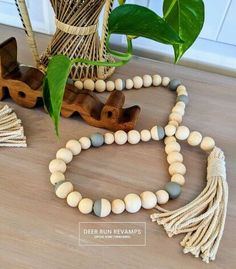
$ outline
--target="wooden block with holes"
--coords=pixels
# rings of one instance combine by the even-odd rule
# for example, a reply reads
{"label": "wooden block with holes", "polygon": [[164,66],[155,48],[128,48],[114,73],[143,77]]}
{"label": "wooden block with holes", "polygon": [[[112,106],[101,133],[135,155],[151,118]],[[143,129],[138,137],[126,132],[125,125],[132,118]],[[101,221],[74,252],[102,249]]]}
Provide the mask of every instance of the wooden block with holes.
{"label": "wooden block with holes", "polygon": [[127,108],[123,108],[125,100],[124,94],[120,91],[115,91],[111,93],[105,104],[101,102],[93,92],[86,90],[80,91],[72,85],[67,85],[65,93],[61,112],[63,117],[69,117],[75,113],[78,112],[85,121],[89,124],[96,127],[105,128],[114,131],[122,129],[123,130],[128,131],[134,128],[139,116],[140,112],[140,106],[134,106]]}
{"label": "wooden block with holes", "polygon": [[[140,113],[140,109],[138,106],[134,106],[127,108],[123,108],[125,97],[123,93],[119,91],[115,91],[111,93],[106,103],[102,103],[93,92],[86,90],[80,91],[72,85],[67,84],[66,88],[61,113],[65,117],[69,117],[75,113],[79,113],[84,120],[90,125],[115,131],[121,129],[127,131],[134,128]],[[24,107],[31,108],[35,107],[38,101],[42,100],[42,86],[44,74],[36,68],[20,65],[17,61],[17,44],[15,38],[11,37],[0,45],[0,101],[9,95],[18,104]]]}

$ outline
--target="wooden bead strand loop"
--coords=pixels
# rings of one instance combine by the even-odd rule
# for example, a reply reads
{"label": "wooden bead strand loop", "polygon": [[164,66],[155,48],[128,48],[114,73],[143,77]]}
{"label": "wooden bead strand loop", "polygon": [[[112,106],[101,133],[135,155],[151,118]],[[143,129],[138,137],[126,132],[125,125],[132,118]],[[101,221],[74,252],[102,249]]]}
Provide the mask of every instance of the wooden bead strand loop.
{"label": "wooden bead strand loop", "polygon": [[[186,88],[179,80],[175,79],[171,80],[167,77],[162,77],[157,74],[152,76],[146,75],[142,77],[136,76],[132,79],[109,81],[98,80],[95,82],[90,79],[83,81],[76,81],[74,85],[80,89],[85,88],[92,91],[96,90],[99,92],[128,89],[138,89],[142,87],[158,86],[162,85],[177,93],[176,103],[171,112],[169,118],[167,125],[163,127],[156,125],[149,130],[145,129],[141,131],[133,130],[126,132],[120,129],[114,133],[98,134],[94,134],[89,137],[82,137],[78,140],[71,140],[67,142],[66,147],[59,150],[56,154],[56,159],[52,160],[49,165],[49,169],[51,173],[50,181],[55,187],[55,192],[56,196],[66,200],[68,205],[72,207],[78,207],[79,211],[84,214],[92,213],[100,217],[107,217],[111,212],[114,214],[120,214],[126,211],[130,213],[137,213],[141,208],[148,209],[156,208],[159,212],[151,215],[151,219],[164,227],[169,237],[171,237],[176,234],[187,233],[181,244],[184,248],[184,253],[190,253],[197,257],[201,256],[203,261],[208,262],[215,259],[216,255],[223,232],[226,215],[228,196],[228,186],[226,180],[225,162],[224,154],[220,149],[215,146],[215,142],[213,138],[207,136],[203,137],[201,133],[197,131],[190,131],[188,127],[181,125],[189,99]],[[94,201],[89,198],[83,198],[81,194],[75,190],[71,182],[67,181],[64,176],[67,166],[72,160],[73,156],[78,155],[83,150],[89,149],[92,146],[96,148],[105,144],[110,145],[114,143],[118,145],[123,145],[127,143],[135,145],[141,142],[147,142],[151,140],[158,141],[164,139],[166,155],[169,166],[170,182],[167,183],[163,189],[155,192],[149,191],[144,191],[140,195],[133,193],[128,194],[122,199],[115,199],[111,202],[104,198]],[[207,185],[197,198],[190,203],[183,207],[173,211],[169,211],[161,207],[162,204],[166,204],[170,199],[176,199],[181,193],[181,186],[185,184],[185,178],[186,168],[183,161],[180,144],[177,142],[185,140],[193,147],[199,146],[204,151],[209,153],[207,172]]]}
{"label": "wooden bead strand loop", "polygon": [[188,94],[185,86],[181,84],[181,81],[177,79],[170,80],[167,76],[162,78],[159,74],[149,75],[145,74],[142,78],[141,76],[136,76],[132,78],[125,79],[118,78],[114,81],[106,81],[99,79],[95,81],[91,79],[86,79],[83,81],[78,80],[74,82],[74,86],[80,90],[85,89],[92,91],[96,91],[100,93],[106,91],[110,92],[116,90],[121,91],[125,90],[138,89],[152,87],[156,87],[160,86],[167,87],[172,91],[177,91],[177,102],[182,102],[187,105],[188,101]]}
{"label": "wooden bead strand loop", "polygon": [[139,132],[136,130],[132,130],[127,133],[121,130],[114,133],[106,133],[103,135],[99,133],[92,134],[90,137],[82,137],[78,140],[73,139],[66,143],[66,147],[58,150],[56,154],[56,159],[52,160],[49,165],[49,170],[51,173],[50,181],[55,187],[55,193],[58,198],[65,199],[70,207],[78,207],[79,211],[84,214],[88,214],[93,212],[96,216],[102,217],[106,217],[112,212],[115,214],[120,214],[126,210],[128,213],[137,213],[141,208],[148,209],[152,209],[158,204],[163,204],[167,203],[169,199],[174,199],[178,197],[181,191],[179,186],[172,186],[171,182],[167,183],[165,188],[163,190],[159,190],[155,192],[147,191],[142,192],[140,195],[133,193],[127,194],[122,201],[122,199],[115,199],[111,202],[104,198],[93,201],[88,198],[83,198],[79,191],[74,190],[72,183],[65,179],[64,174],[67,168],[67,164],[71,162],[73,157],[80,154],[82,150],[86,150],[92,147],[97,148],[106,145],[110,145],[114,143],[118,145],[123,145],[126,143],[133,145],[137,144],[142,141],[147,142],[151,140],[160,140],[164,138],[164,129],[158,126],[154,126],[151,130],[143,130]]}
{"label": "wooden bead strand loop", "polygon": [[[108,215],[112,212],[116,214],[120,214],[125,210],[131,213],[135,213],[142,207],[146,209],[150,209],[155,207],[157,203],[162,204],[166,203],[170,199],[175,199],[181,194],[181,187],[184,183],[183,176],[187,170],[183,164],[183,158],[180,152],[181,149],[179,144],[173,136],[178,128],[179,124],[184,116],[186,103],[178,99],[181,95],[188,96],[186,89],[179,80],[175,79],[171,80],[167,77],[162,77],[157,74],[152,76],[144,74],[143,78],[137,76],[132,79],[128,79],[125,81],[121,79],[116,79],[115,82],[110,81],[106,82],[102,80],[94,81],[88,78],[84,82],[76,80],[75,84],[80,90],[84,88],[93,91],[95,88],[98,92],[117,90],[123,90],[126,86],[127,90],[133,88],[138,89],[142,87],[158,86],[162,84],[162,86],[167,87],[172,91],[177,91],[176,103],[169,117],[169,121],[165,128],[157,125],[153,126],[150,131],[145,129],[140,132],[136,130],[132,130],[127,133],[123,130],[119,130],[114,133],[107,133],[104,135],[98,133],[93,134],[89,137],[82,137],[78,140],[71,140],[67,142],[66,147],[58,150],[56,154],[56,159],[52,160],[49,165],[49,169],[52,174],[49,181],[55,186],[55,193],[60,198],[67,198],[68,205],[74,207],[78,206],[81,213],[87,214],[92,212],[99,217],[104,217]],[[106,199],[102,198],[94,202],[88,198],[83,199],[81,194],[73,189],[73,185],[69,182],[65,180],[64,172],[66,171],[66,165],[71,162],[74,156],[80,154],[81,150],[86,150],[92,147],[100,147],[105,144],[110,145],[115,142],[118,145],[123,145],[127,143],[134,145],[139,143],[140,141],[145,142],[152,140],[158,141],[164,139],[165,135],[169,136],[165,140],[168,157],[168,161],[170,165],[169,172],[174,179],[167,183],[163,190],[156,191],[156,193],[149,191],[145,191],[139,195],[133,193],[126,195],[124,199],[116,199],[111,203]]]}

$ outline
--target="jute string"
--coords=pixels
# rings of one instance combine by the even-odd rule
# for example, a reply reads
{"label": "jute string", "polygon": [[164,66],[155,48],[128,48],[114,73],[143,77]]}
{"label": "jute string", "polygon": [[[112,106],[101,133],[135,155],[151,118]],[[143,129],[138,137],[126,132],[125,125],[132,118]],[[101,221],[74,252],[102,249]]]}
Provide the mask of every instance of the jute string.
{"label": "jute string", "polygon": [[184,253],[190,253],[196,257],[201,257],[203,261],[207,263],[210,261],[215,259],[223,233],[225,222],[227,209],[228,195],[228,185],[226,179],[225,159],[223,151],[215,146],[208,158],[207,177],[207,184],[204,190],[193,201],[179,209],[172,211],[165,210],[159,206],[155,207],[162,213],[155,213],[151,215],[151,219],[164,227],[169,237],[178,234],[184,233],[186,234],[184,238],[180,243],[183,248]]}

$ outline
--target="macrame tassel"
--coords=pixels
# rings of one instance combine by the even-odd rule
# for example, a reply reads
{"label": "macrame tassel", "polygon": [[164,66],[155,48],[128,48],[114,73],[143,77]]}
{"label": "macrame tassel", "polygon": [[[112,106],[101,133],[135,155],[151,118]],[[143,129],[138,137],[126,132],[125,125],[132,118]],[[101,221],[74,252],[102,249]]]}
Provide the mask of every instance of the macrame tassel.
{"label": "macrame tassel", "polygon": [[24,132],[23,128],[21,124],[21,120],[17,118],[16,114],[14,113],[12,109],[5,105],[4,107],[0,108],[0,147],[25,147],[27,146],[26,141],[26,137],[24,136]]}
{"label": "macrame tassel", "polygon": [[183,246],[184,253],[190,253],[197,257],[201,257],[204,262],[208,263],[212,260],[215,260],[220,241],[222,237],[225,223],[228,198],[228,186],[226,179],[225,159],[223,151],[215,146],[208,158],[207,177],[207,184],[204,190],[200,194],[200,195],[191,202],[183,207],[173,211],[166,210],[158,206],[156,208],[162,213],[155,213],[151,215],[151,219],[164,227],[169,237],[177,234],[186,233],[185,237],[180,244]]}

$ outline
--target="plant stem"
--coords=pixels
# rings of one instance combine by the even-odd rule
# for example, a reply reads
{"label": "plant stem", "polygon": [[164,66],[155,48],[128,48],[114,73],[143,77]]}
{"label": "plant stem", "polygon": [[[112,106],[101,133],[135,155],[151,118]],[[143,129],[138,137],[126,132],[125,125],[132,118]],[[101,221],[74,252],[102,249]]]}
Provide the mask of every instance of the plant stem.
{"label": "plant stem", "polygon": [[132,43],[131,39],[127,37],[127,52],[125,53],[118,52],[111,49],[110,50],[109,44],[110,38],[110,34],[108,34],[106,41],[106,46],[108,53],[109,53],[114,57],[119,58],[121,60],[127,60],[129,61],[132,56],[133,52],[132,54]]}
{"label": "plant stem", "polygon": [[101,61],[93,61],[86,59],[80,58],[76,58],[72,60],[71,61],[71,66],[76,63],[82,63],[90,65],[102,66],[113,67],[119,67],[129,62],[129,61],[132,57],[133,53],[132,45],[132,41],[127,35],[127,51],[126,53],[122,53],[115,51],[111,50],[108,45],[109,43],[110,35],[108,35],[106,43],[108,52],[114,57],[120,59],[120,61],[113,62]]}

